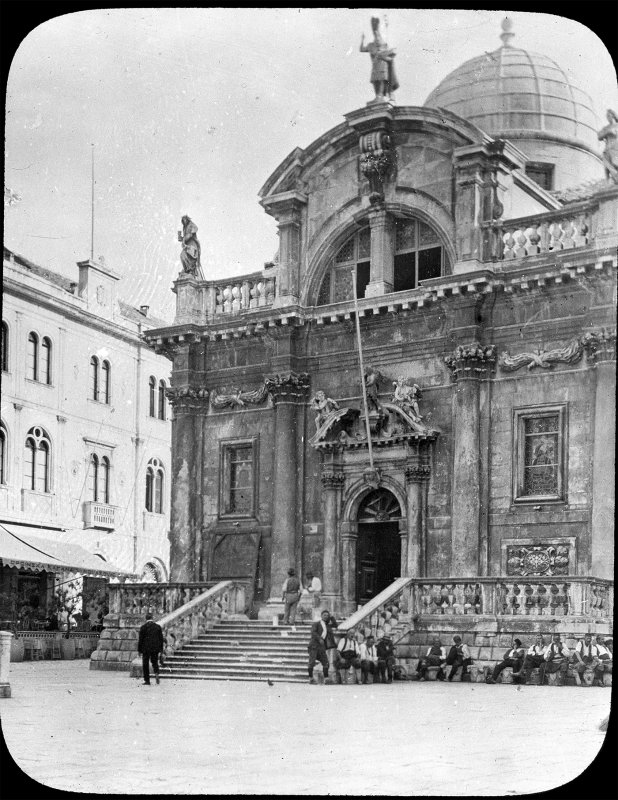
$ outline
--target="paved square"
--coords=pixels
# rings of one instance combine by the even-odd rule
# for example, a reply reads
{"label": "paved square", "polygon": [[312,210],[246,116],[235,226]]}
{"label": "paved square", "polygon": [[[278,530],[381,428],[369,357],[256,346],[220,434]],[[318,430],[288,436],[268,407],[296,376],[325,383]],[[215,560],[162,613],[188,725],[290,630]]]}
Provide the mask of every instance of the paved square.
{"label": "paved square", "polygon": [[472,795],[513,794],[543,791],[572,780],[594,759],[604,739],[598,725],[609,712],[611,690],[606,688],[488,686],[483,684],[405,683],[367,686],[323,686],[212,681],[167,681],[148,687],[124,674],[89,670],[87,661],[20,663],[11,664],[12,698],[0,701],[2,727],[7,746],[18,765],[36,781],[63,790],[99,793],[220,793],[410,795]]}

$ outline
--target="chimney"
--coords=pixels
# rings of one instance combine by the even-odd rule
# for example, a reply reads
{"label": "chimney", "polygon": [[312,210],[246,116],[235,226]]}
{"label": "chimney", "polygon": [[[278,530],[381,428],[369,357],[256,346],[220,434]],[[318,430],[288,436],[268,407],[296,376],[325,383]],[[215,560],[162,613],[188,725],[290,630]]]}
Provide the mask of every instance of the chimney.
{"label": "chimney", "polygon": [[140,305],[140,312],[145,316],[149,315],[148,314],[149,309],[149,305]]}

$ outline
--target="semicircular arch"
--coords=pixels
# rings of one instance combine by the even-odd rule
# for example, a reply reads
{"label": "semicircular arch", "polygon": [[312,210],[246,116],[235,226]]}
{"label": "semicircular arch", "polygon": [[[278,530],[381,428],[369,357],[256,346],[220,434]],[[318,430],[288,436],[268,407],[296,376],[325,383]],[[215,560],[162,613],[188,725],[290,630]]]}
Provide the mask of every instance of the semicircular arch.
{"label": "semicircular arch", "polygon": [[[364,480],[359,480],[350,486],[344,497],[343,510],[342,519],[347,522],[357,522],[360,508],[363,502],[371,493],[375,491],[375,487],[367,484]],[[406,496],[404,487],[396,480],[387,475],[382,478],[380,484],[380,488],[388,491],[392,494],[399,505],[401,513],[400,521],[406,518]]]}

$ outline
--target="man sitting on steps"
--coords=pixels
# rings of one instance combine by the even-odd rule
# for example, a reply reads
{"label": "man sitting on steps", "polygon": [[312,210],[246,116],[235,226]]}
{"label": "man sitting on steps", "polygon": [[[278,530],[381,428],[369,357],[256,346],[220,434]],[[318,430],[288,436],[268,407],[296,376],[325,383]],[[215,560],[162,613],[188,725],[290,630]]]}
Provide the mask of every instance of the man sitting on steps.
{"label": "man sitting on steps", "polygon": [[524,657],[524,650],[520,639],[515,638],[511,649],[506,652],[502,661],[494,667],[493,674],[486,679],[486,683],[495,684],[499,675],[505,668],[510,667],[513,669],[513,676],[515,677],[519,675]]}
{"label": "man sitting on steps", "polygon": [[446,660],[446,665],[451,665],[451,669],[447,680],[451,683],[460,667],[462,668],[462,673],[461,677],[462,681],[467,674],[467,668],[472,662],[469,650],[466,644],[462,643],[462,639],[458,634],[453,637],[454,643],[450,650]]}
{"label": "man sitting on steps", "polygon": [[347,672],[351,667],[355,669],[357,682],[360,682],[360,671],[361,667],[360,656],[360,646],[352,632],[346,631],[345,635],[340,639],[335,656],[335,664],[340,676],[341,682],[345,684],[345,677]]}
{"label": "man sitting on steps", "polygon": [[555,633],[552,637],[552,642],[546,647],[544,655],[544,661],[540,668],[541,676],[541,686],[544,682],[546,673],[552,674],[558,672],[556,685],[564,685],[566,681],[570,652],[562,642],[559,633]]}
{"label": "man sitting on steps", "polygon": [[586,633],[583,642],[581,639],[577,644],[573,655],[574,673],[577,685],[581,685],[581,677],[586,670],[591,671],[596,671],[599,663],[599,651],[597,645],[592,643],[592,633]]}
{"label": "man sitting on steps", "polygon": [[532,669],[541,667],[544,662],[544,654],[546,649],[542,635],[537,635],[536,637],[535,644],[529,647],[525,656],[522,669],[521,682],[525,684],[530,680],[530,676]]}
{"label": "man sitting on steps", "polygon": [[445,676],[442,668],[446,661],[446,652],[444,647],[442,647],[439,636],[434,636],[432,640],[432,644],[428,649],[425,657],[419,660],[416,670],[420,681],[425,680],[426,673],[428,666],[436,666],[440,667],[437,676],[437,680],[444,680]]}

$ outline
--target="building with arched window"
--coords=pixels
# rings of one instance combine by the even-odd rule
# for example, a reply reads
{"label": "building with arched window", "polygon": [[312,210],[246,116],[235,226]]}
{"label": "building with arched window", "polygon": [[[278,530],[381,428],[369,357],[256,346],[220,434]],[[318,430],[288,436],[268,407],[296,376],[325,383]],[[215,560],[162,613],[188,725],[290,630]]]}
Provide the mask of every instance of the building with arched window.
{"label": "building with arched window", "polygon": [[[141,577],[146,564],[157,564],[159,580],[168,578],[169,485],[162,478],[170,463],[170,424],[165,415],[165,390],[170,363],[142,343],[143,332],[164,322],[116,298],[117,275],[100,263],[80,262],[79,280],[73,281],[37,265],[5,248],[3,278],[1,451],[0,490],[0,593],[25,597],[36,584],[39,596],[46,593],[52,563],[79,568],[75,554],[79,548],[89,575]],[[151,508],[144,498],[147,465],[157,460]],[[40,550],[59,557],[35,567],[44,557]],[[149,397],[148,378],[156,374],[153,397]],[[154,413],[149,414],[149,403],[154,403]]]}
{"label": "building with arched window", "polygon": [[177,310],[174,325],[147,332],[146,340],[173,362],[171,401],[175,415],[169,476],[172,486],[171,579],[180,581],[245,576],[263,616],[280,607],[281,588],[289,567],[321,576],[325,605],[343,615],[390,589],[397,577],[418,581],[414,602],[478,608],[468,597],[482,592],[489,613],[514,613],[524,583],[527,608],[543,606],[543,591],[566,597],[559,580],[607,593],[613,567],[613,478],[615,310],[611,300],[616,268],[618,185],[605,174],[589,97],[550,60],[513,46],[508,29],[490,60],[481,53],[445,79],[422,106],[399,105],[378,96],[307,146],[289,153],[258,192],[263,210],[278,222],[279,251],[274,261],[234,279],[207,280],[182,272],[175,283]]}

